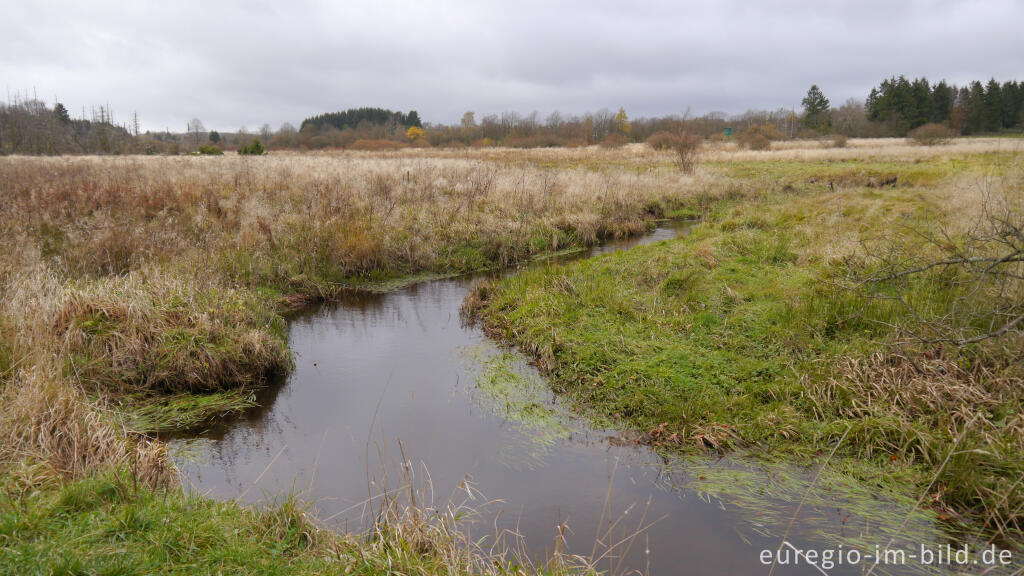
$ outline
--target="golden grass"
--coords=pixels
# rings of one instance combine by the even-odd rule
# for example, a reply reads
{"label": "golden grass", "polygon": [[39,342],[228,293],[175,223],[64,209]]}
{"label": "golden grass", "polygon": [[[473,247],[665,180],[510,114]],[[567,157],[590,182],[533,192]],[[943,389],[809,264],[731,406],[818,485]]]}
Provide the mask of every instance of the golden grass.
{"label": "golden grass", "polygon": [[20,371],[0,396],[0,459],[8,480],[24,486],[33,486],[59,479],[70,479],[114,468],[126,467],[132,470],[137,480],[154,487],[171,481],[171,468],[164,445],[144,438],[134,437],[115,427],[113,420],[85,399],[81,390],[55,372],[51,364],[44,361]]}
{"label": "golden grass", "polygon": [[1024,151],[1024,141],[1016,139],[988,138],[956,139],[947,145],[926,147],[918,145],[909,140],[900,138],[879,139],[848,139],[844,147],[834,147],[832,141],[798,140],[773,142],[770,150],[762,151],[741,150],[734,143],[715,143],[703,148],[699,160],[711,162],[756,162],[789,160],[802,161],[838,161],[861,160],[910,162],[919,160],[956,157],[971,154],[995,152],[1007,152],[1018,153]]}

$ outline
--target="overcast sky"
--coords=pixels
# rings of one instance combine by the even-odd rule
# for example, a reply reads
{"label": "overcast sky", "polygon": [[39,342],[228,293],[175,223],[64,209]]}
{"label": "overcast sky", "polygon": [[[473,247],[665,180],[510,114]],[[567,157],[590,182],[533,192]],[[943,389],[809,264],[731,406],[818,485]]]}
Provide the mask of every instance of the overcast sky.
{"label": "overcast sky", "polygon": [[1024,0],[720,0],[663,2],[583,1],[443,1],[429,2],[203,1],[117,2],[0,0],[0,81],[10,94],[34,91],[51,105],[56,96],[78,117],[83,107],[109,103],[119,121],[137,110],[143,129],[182,131],[190,118],[199,117],[208,128],[227,130],[300,121],[315,113],[362,106],[417,110],[425,121],[452,123],[469,109],[481,116],[506,110],[575,113],[624,106],[631,117],[716,111],[738,113],[750,108],[797,107],[811,83],[817,83],[836,106],[851,97],[861,98],[883,78],[899,74],[962,82],[974,79],[1024,80]]}

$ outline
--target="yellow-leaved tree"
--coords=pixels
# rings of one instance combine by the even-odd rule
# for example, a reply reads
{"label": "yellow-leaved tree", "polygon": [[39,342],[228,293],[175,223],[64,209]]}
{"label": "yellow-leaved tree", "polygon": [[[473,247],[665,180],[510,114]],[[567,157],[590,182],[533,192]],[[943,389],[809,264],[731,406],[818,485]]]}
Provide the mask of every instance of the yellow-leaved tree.
{"label": "yellow-leaved tree", "polygon": [[628,117],[624,108],[625,107],[620,107],[620,109],[616,115],[615,122],[616,129],[622,136],[628,136],[630,132],[631,128]]}

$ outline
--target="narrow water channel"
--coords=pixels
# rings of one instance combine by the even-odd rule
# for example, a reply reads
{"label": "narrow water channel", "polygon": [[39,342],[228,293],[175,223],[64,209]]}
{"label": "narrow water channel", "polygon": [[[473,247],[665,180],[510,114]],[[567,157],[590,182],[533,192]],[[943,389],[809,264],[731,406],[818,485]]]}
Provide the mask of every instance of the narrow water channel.
{"label": "narrow water channel", "polygon": [[[462,324],[458,311],[472,280],[460,278],[420,283],[388,294],[351,294],[292,319],[289,338],[297,365],[285,381],[264,390],[257,409],[173,444],[179,465],[195,489],[209,496],[259,502],[296,488],[315,501],[316,514],[342,530],[365,526],[365,502],[382,488],[386,469],[391,488],[401,483],[396,463],[407,457],[415,484],[437,505],[468,498],[458,487],[467,481],[477,490],[469,504],[480,507],[476,522],[467,526],[474,538],[509,529],[523,536],[528,553],[541,558],[553,547],[558,525],[564,525],[569,553],[591,554],[596,536],[619,518],[615,534],[621,537],[645,521],[652,524],[628,547],[613,549],[599,567],[615,567],[653,574],[768,574],[759,553],[776,548],[802,494],[800,489],[758,493],[760,483],[777,483],[776,472],[750,464],[708,456],[697,461],[668,463],[649,449],[620,438],[614,431],[595,429],[572,417],[547,390],[540,376],[518,356],[493,344],[477,328]],[[835,547],[837,537],[877,529],[861,516],[892,505],[869,495],[867,502],[807,505],[788,538],[799,548]],[[589,256],[671,238],[680,230],[661,227],[645,238],[596,248]],[[946,572],[912,563],[877,567],[875,574]],[[815,567],[787,565],[776,574],[821,574]],[[827,574],[862,574],[866,567],[838,565]],[[944,541],[938,528],[923,526],[929,544]],[[803,470],[793,473],[798,485],[812,474]],[[714,489],[707,487],[708,476],[725,479]],[[732,484],[740,495],[728,496]]]}

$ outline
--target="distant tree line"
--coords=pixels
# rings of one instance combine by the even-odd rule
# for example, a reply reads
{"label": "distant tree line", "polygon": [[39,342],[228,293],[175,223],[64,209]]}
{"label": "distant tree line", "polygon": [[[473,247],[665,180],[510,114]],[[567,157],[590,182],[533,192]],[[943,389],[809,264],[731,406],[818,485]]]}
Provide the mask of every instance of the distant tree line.
{"label": "distant tree line", "polygon": [[865,101],[850,99],[835,108],[819,87],[813,85],[802,100],[800,109],[754,110],[732,115],[716,111],[694,117],[688,113],[648,118],[630,118],[624,108],[568,116],[555,111],[542,118],[537,110],[525,115],[512,111],[478,117],[470,110],[455,124],[425,124],[415,110],[406,113],[368,106],[307,117],[298,130],[286,122],[275,132],[267,123],[253,134],[243,127],[234,132],[207,131],[199,119],[191,119],[184,132],[139,132],[136,114],[128,122],[116,123],[108,106],[93,107],[91,117],[74,118],[59,101],[51,108],[35,98],[18,98],[0,105],[0,154],[56,154],[73,153],[106,154],[148,153],[153,154],[214,153],[218,150],[309,149],[340,148],[374,150],[413,146],[489,146],[534,147],[602,145],[616,146],[632,142],[666,142],[687,133],[707,139],[737,139],[742,145],[766,147],[774,140],[830,135],[856,137],[903,136],[923,126],[966,135],[1024,130],[1024,84],[1016,81],[975,81],[961,87],[942,81],[932,85],[924,78],[909,80],[901,75],[885,80],[871,90]]}
{"label": "distant tree line", "polygon": [[422,128],[422,124],[417,112],[413,110],[406,114],[381,108],[363,107],[313,116],[303,120],[299,130],[316,130],[328,126],[341,130],[348,128],[355,129],[361,125],[389,125],[395,127],[400,127],[404,130],[410,127]]}
{"label": "distant tree line", "polygon": [[88,118],[84,109],[76,119],[61,102],[56,102],[52,108],[38,98],[14,96],[6,103],[0,103],[0,154],[56,155],[61,154],[165,154],[198,153],[203,154],[244,149],[249,153],[263,153],[263,143],[273,138],[282,147],[296,147],[298,139],[289,140],[298,132],[287,122],[276,133],[265,123],[256,134],[251,134],[243,127],[236,132],[207,131],[198,118],[192,118],[184,133],[140,131],[138,116],[134,112],[126,122],[116,122],[109,105],[93,107]]}
{"label": "distant tree line", "polygon": [[994,79],[985,84],[976,80],[962,87],[947,84],[944,80],[932,85],[924,78],[909,80],[903,76],[886,79],[879,86],[872,89],[865,103],[868,119],[885,124],[895,133],[902,134],[927,123],[945,124],[957,132],[964,134],[990,133],[1024,127],[1024,85],[1014,81],[1008,81],[1001,84]]}

